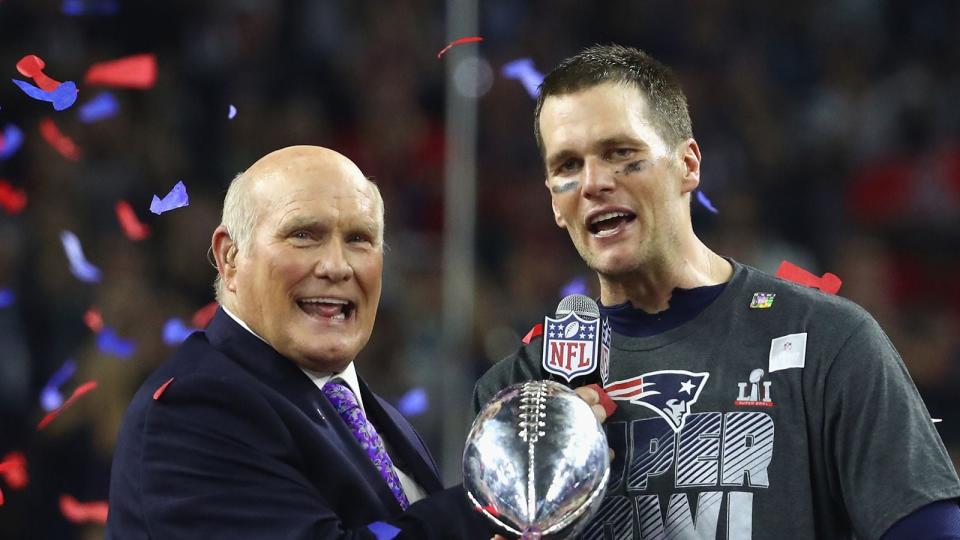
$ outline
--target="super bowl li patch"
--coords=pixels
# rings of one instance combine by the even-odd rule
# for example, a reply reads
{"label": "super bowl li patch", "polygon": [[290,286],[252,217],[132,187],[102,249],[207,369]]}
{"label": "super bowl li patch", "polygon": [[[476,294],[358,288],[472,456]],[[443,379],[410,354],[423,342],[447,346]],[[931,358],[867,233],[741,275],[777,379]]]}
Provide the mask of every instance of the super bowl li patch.
{"label": "super bowl li patch", "polygon": [[542,360],[543,368],[548,372],[561,376],[569,383],[576,376],[592,373],[597,367],[599,354],[600,332],[600,319],[591,320],[580,317],[574,311],[564,317],[556,319],[547,316],[544,320],[544,334]]}
{"label": "super bowl li patch", "polygon": [[754,292],[750,306],[751,309],[767,309],[772,307],[776,293]]}

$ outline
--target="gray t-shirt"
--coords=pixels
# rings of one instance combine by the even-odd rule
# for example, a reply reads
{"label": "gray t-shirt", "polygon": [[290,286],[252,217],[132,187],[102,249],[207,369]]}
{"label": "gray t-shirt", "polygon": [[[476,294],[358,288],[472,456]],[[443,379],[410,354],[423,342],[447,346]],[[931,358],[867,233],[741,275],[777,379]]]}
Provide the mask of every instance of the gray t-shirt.
{"label": "gray t-shirt", "polygon": [[[855,303],[770,276],[733,260],[734,274],[722,293],[693,320],[661,334],[641,339],[612,334],[609,371],[603,385],[619,406],[605,424],[609,445],[615,452],[606,500],[581,537],[589,539],[672,538],[687,539],[879,538],[893,523],[930,502],[960,497],[960,482],[943,444],[920,397],[896,350],[874,319]],[[516,382],[546,378],[541,366],[542,336],[492,367],[476,384],[474,399],[476,412],[499,390]]]}

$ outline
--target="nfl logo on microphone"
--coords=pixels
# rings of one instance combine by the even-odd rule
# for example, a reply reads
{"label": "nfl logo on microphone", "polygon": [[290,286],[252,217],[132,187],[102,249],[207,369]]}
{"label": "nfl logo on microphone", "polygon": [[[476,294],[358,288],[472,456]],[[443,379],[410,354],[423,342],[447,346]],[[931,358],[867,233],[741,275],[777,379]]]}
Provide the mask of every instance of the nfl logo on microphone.
{"label": "nfl logo on microphone", "polygon": [[543,368],[547,371],[560,376],[570,382],[574,377],[592,372],[597,366],[599,345],[600,323],[599,318],[590,320],[581,317],[574,311],[557,320],[547,316],[544,321],[544,335],[542,361]]}

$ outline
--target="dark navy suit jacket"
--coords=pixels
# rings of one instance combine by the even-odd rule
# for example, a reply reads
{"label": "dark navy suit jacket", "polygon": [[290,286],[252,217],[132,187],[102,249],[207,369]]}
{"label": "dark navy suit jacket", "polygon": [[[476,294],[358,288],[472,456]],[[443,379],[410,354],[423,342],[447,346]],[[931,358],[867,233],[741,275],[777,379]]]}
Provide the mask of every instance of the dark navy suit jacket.
{"label": "dark navy suit jacket", "polygon": [[[106,538],[118,540],[195,538],[202,539],[301,539],[376,538],[367,525],[380,520],[400,530],[399,538],[490,538],[491,534],[481,515],[471,509],[461,486],[443,490],[435,462],[411,425],[392,407],[359,381],[367,416],[390,445],[399,467],[412,476],[429,495],[403,512],[369,458],[322,392],[298,367],[219,310],[206,331],[192,334],[173,356],[155,371],[137,392],[125,416],[114,455]],[[159,396],[157,390],[172,378]]]}

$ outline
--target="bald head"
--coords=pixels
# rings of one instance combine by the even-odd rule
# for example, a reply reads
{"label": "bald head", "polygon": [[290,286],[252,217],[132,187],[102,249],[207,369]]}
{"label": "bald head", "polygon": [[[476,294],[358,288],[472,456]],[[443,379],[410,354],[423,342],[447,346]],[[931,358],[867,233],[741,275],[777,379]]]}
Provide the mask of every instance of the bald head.
{"label": "bald head", "polygon": [[[274,207],[285,186],[298,180],[321,182],[334,178],[345,181],[356,189],[358,193],[371,195],[377,204],[377,219],[379,223],[378,244],[382,247],[384,223],[384,204],[378,189],[374,183],[365,177],[357,166],[347,157],[333,150],[319,146],[299,145],[279,149],[264,156],[232,180],[224,200],[221,225],[229,234],[238,253],[248,249],[252,232],[264,213]],[[217,300],[223,305],[223,290],[219,272],[214,284]]]}

